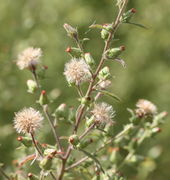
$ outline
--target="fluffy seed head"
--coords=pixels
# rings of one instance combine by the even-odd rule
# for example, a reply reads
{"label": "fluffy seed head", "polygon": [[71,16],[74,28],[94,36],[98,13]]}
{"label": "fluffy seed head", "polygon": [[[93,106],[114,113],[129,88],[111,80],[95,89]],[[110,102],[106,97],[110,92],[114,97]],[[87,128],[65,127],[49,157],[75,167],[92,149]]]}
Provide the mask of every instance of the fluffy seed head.
{"label": "fluffy seed head", "polygon": [[107,123],[111,122],[113,118],[115,115],[115,111],[114,111],[112,106],[111,106],[106,103],[102,102],[103,103],[95,104],[93,111],[92,109],[92,113],[94,117],[96,122],[103,123]]}
{"label": "fluffy seed head", "polygon": [[64,74],[65,75],[68,82],[71,83],[75,83],[77,85],[82,84],[80,83],[85,82],[89,80],[91,76],[89,69],[89,67],[85,62],[83,59],[78,59],[72,58],[70,62],[66,63],[65,67]]}
{"label": "fluffy seed head", "polygon": [[43,117],[39,111],[37,111],[34,109],[30,107],[31,108],[25,108],[15,114],[14,121],[14,127],[17,131],[19,133],[24,133],[22,134],[29,133],[34,133],[41,125],[41,123],[43,119]]}
{"label": "fluffy seed head", "polygon": [[18,69],[24,70],[22,69],[36,67],[36,65],[40,63],[40,57],[42,56],[42,52],[40,48],[36,48],[30,47],[26,49],[18,55],[17,66],[20,68]]}
{"label": "fluffy seed head", "polygon": [[149,101],[144,99],[140,99],[137,103],[136,105],[137,109],[136,110],[136,114],[139,116],[149,115],[153,115],[157,113],[157,108],[153,103]]}

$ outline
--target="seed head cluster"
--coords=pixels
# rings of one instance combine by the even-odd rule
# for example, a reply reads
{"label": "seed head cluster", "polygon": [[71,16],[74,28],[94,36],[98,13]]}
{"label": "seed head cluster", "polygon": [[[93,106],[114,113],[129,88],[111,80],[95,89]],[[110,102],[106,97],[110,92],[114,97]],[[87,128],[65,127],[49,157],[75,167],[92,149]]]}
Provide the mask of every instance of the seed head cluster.
{"label": "seed head cluster", "polygon": [[89,80],[91,76],[90,72],[89,67],[83,59],[78,59],[73,58],[70,62],[66,63],[65,67],[64,74],[65,75],[68,82],[71,83],[76,83],[74,84],[78,85]]}
{"label": "seed head cluster", "polygon": [[38,64],[40,63],[40,57],[42,56],[42,52],[40,48],[36,48],[30,47],[26,49],[18,55],[17,66],[20,67],[18,68],[22,70],[28,68],[34,67]]}
{"label": "seed head cluster", "polygon": [[139,117],[147,115],[153,115],[157,113],[157,108],[153,103],[149,101],[144,99],[140,99],[137,103],[136,105],[137,109],[136,108],[136,113]]}
{"label": "seed head cluster", "polygon": [[95,105],[93,110],[91,111],[94,117],[96,122],[103,123],[110,123],[115,115],[115,111],[114,111],[112,106],[107,104],[108,103],[101,102],[103,103],[95,104]]}
{"label": "seed head cluster", "polygon": [[39,111],[37,111],[34,109],[30,107],[31,108],[25,108],[15,114],[14,121],[14,127],[17,131],[19,133],[24,133],[22,134],[29,133],[33,133],[39,128],[40,128],[43,118],[43,117]]}

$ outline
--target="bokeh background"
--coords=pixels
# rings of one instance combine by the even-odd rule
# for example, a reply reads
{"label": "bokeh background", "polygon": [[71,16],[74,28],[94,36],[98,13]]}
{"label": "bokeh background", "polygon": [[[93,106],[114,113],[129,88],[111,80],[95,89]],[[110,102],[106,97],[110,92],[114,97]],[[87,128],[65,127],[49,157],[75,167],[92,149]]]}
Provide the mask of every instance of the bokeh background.
{"label": "bokeh background", "polygon": [[[81,37],[89,37],[91,41],[85,43],[86,52],[91,52],[97,62],[100,58],[103,46],[103,41],[101,40],[99,31],[95,30],[88,32],[88,26],[94,22],[99,23],[105,23],[112,22],[116,11],[113,0],[20,0],[1,0],[0,3],[0,161],[5,163],[7,167],[11,166],[12,162],[15,158],[14,151],[18,145],[16,141],[17,134],[13,129],[13,117],[15,112],[24,107],[36,106],[35,99],[36,98],[26,92],[26,80],[31,78],[31,74],[27,70],[21,71],[16,67],[15,62],[18,52],[29,46],[41,47],[43,51],[43,64],[49,66],[46,79],[42,83],[44,87],[55,99],[52,108],[56,107],[63,102],[72,105],[77,103],[75,89],[69,88],[63,75],[64,64],[69,60],[69,56],[64,52],[67,46],[73,45],[73,43],[67,36],[63,28],[63,23],[69,23],[79,29]],[[127,69],[122,68],[120,64],[116,63],[110,63],[113,79],[111,91],[120,96],[123,101],[120,104],[106,97],[106,101],[113,105],[117,113],[118,124],[122,125],[127,122],[128,114],[126,107],[134,108],[136,101],[140,98],[145,98],[155,103],[158,107],[160,111],[169,111],[170,103],[170,40],[169,35],[170,23],[169,19],[170,13],[170,1],[166,0],[162,1],[158,0],[141,0],[143,1],[130,0],[128,9],[133,7],[137,9],[137,13],[133,19],[134,22],[141,23],[148,27],[148,30],[129,25],[122,25],[116,36],[121,40],[115,43],[116,47],[123,44],[126,45],[127,49],[123,56],[127,64]],[[157,146],[160,150],[160,155],[157,159],[157,165],[152,166],[150,175],[144,179],[155,180],[170,180],[170,173],[169,169],[170,165],[170,143],[169,139],[170,135],[170,118],[168,117],[165,125],[162,126],[162,131],[156,138],[149,141],[141,148],[141,152],[145,154],[148,147]],[[142,176],[140,171],[133,176],[132,170],[128,172],[130,179],[141,179]],[[62,128],[60,133],[62,134]]]}

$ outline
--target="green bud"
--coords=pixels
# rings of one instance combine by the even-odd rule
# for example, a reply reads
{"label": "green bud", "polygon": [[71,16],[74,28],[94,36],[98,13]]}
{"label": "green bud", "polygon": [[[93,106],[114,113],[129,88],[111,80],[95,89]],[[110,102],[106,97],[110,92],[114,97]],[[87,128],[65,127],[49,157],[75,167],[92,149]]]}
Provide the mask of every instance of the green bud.
{"label": "green bud", "polygon": [[109,49],[105,52],[105,58],[108,59],[116,59],[122,52],[123,51],[125,50],[125,46],[120,46],[120,47]]}
{"label": "green bud", "polygon": [[28,137],[24,137],[20,136],[16,139],[19,141],[25,146],[27,147],[31,147],[32,145],[32,139]]}
{"label": "green bud", "polygon": [[77,29],[72,27],[72,26],[68,24],[64,24],[63,26],[66,31],[68,36],[72,38],[77,39],[78,38],[78,34]]}
{"label": "green bud", "polygon": [[90,53],[85,53],[84,57],[86,62],[90,67],[94,67],[95,63],[94,59],[93,58]]}
{"label": "green bud", "polygon": [[56,154],[56,151],[57,153],[56,149],[52,149],[48,148],[49,149],[45,149],[44,154],[44,156],[50,156],[48,155],[53,156]]}
{"label": "green bud", "polygon": [[48,104],[49,102],[48,98],[47,97],[46,92],[47,91],[43,90],[42,89],[40,97],[38,101],[39,104],[43,106],[44,105]]}
{"label": "green bud", "polygon": [[55,116],[58,118],[65,118],[66,116],[66,104],[60,104],[56,110],[55,111]]}
{"label": "green bud", "polygon": [[31,173],[28,173],[27,178],[28,176],[28,180],[38,180],[39,178],[35,175]]}
{"label": "green bud", "polygon": [[27,84],[28,90],[26,90],[30,93],[34,93],[37,89],[38,87],[37,88],[37,83],[35,81],[31,80],[27,80]]}
{"label": "green bud", "polygon": [[49,156],[44,157],[40,162],[40,164],[39,165],[41,169],[46,170],[50,170],[52,166],[52,156],[49,155]]}
{"label": "green bud", "polygon": [[152,137],[153,137],[159,133],[161,132],[161,128],[157,127],[156,127],[152,129]]}
{"label": "green bud", "polygon": [[71,135],[69,138],[69,143],[73,145],[74,146],[78,145],[78,144],[80,141],[78,136],[74,134],[75,135]]}
{"label": "green bud", "polygon": [[124,23],[126,23],[130,21],[130,20],[136,12],[136,9],[133,8],[127,11],[127,12],[123,14],[121,22],[122,21]]}
{"label": "green bud", "polygon": [[90,105],[91,99],[90,97],[85,97],[81,98],[81,104],[83,105],[87,105],[88,107],[89,103]]}
{"label": "green bud", "polygon": [[107,66],[105,67],[104,68],[100,70],[98,77],[100,80],[105,80],[106,79],[111,75],[108,67]]}
{"label": "green bud", "polygon": [[83,52],[82,51],[80,48],[70,47],[69,47],[64,51],[68,52],[71,56],[78,58],[81,57]]}
{"label": "green bud", "polygon": [[104,25],[103,26],[103,30],[102,28],[101,35],[102,39],[107,40],[108,37],[110,32],[113,30],[112,24],[106,24]]}
{"label": "green bud", "polygon": [[95,120],[93,116],[89,118],[86,118],[86,126],[89,127],[93,124],[94,124]]}
{"label": "green bud", "polygon": [[78,149],[82,149],[85,148],[93,142],[93,139],[89,138],[90,139],[87,139],[83,141],[82,141],[76,146]]}

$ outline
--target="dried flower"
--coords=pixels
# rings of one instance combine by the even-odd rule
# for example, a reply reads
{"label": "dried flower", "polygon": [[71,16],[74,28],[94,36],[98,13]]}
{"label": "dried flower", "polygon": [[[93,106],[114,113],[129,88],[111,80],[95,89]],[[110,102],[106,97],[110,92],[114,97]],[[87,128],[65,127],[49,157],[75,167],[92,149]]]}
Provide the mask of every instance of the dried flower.
{"label": "dried flower", "polygon": [[78,85],[83,82],[85,82],[89,80],[91,76],[90,72],[89,67],[85,62],[83,59],[79,59],[73,58],[70,62],[66,63],[65,67],[64,74],[65,75],[68,82],[71,83],[76,83],[74,84]]}
{"label": "dried flower", "polygon": [[115,111],[114,111],[112,106],[111,106],[106,103],[103,102],[99,104],[95,104],[94,109],[93,108],[92,113],[96,122],[107,123],[111,122],[111,121],[115,115]]}
{"label": "dried flower", "polygon": [[36,67],[36,65],[40,63],[40,57],[42,56],[42,52],[40,48],[36,48],[30,47],[26,49],[18,55],[17,66],[20,67],[18,68],[22,70],[26,68],[31,68],[31,69]]}
{"label": "dried flower", "polygon": [[18,133],[34,133],[36,129],[40,127],[41,126],[41,122],[43,119],[43,117],[39,111],[37,111],[34,109],[30,107],[31,108],[25,108],[15,114],[14,123],[15,125],[14,126]]}
{"label": "dried flower", "polygon": [[137,109],[136,110],[136,114],[140,117],[147,115],[153,115],[157,113],[157,108],[154,104],[149,101],[144,99],[140,99],[137,103],[136,105]]}

